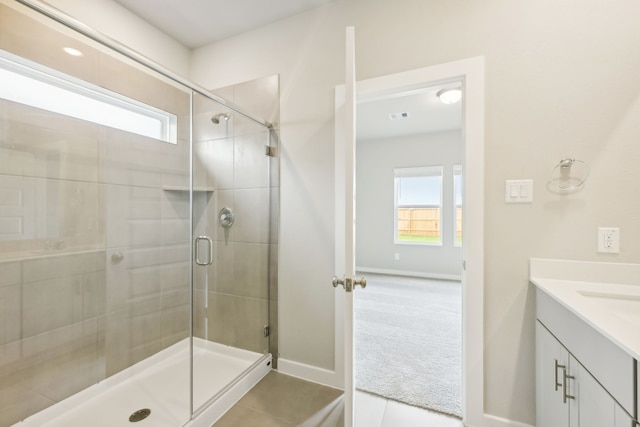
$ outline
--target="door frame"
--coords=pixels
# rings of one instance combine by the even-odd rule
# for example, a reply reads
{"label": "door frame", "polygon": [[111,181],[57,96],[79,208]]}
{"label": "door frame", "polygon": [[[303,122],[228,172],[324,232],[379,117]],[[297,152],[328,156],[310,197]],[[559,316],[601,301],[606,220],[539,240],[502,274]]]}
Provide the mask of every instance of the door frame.
{"label": "door frame", "polygon": [[[462,403],[464,424],[470,426],[482,426],[484,421],[484,326],[484,153],[484,57],[475,57],[360,81],[356,83],[357,100],[382,96],[403,90],[456,81],[461,81],[464,89],[463,112],[463,214],[462,279]],[[335,366],[336,382],[341,383],[344,373],[345,337],[344,292],[336,292],[335,303]],[[344,161],[342,157],[344,141],[344,121],[345,85],[339,85],[335,91],[335,129],[336,177],[344,176]],[[344,238],[340,233],[344,220],[344,192],[337,178],[335,186],[336,265],[344,264],[344,251],[337,250]]]}

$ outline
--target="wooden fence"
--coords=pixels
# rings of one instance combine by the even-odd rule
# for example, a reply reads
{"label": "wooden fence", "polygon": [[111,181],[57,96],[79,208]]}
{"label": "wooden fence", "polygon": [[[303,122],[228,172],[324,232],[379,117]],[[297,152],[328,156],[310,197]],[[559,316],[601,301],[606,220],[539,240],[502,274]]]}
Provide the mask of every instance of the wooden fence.
{"label": "wooden fence", "polygon": [[398,208],[398,235],[423,236],[429,236],[436,237],[440,235],[440,208],[434,207],[430,207],[408,208]]}
{"label": "wooden fence", "polygon": [[[436,207],[409,207],[405,208],[398,208],[398,235],[439,237],[441,232],[440,223],[440,208]],[[457,239],[460,239],[462,231],[462,208],[456,208],[456,223]]]}

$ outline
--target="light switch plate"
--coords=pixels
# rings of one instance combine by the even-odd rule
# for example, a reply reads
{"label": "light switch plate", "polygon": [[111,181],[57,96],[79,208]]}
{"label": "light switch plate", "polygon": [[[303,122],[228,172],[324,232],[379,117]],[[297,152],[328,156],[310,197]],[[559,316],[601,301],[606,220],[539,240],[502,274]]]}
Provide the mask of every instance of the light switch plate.
{"label": "light switch plate", "polygon": [[525,180],[505,180],[505,203],[533,203],[533,180],[529,179]]}

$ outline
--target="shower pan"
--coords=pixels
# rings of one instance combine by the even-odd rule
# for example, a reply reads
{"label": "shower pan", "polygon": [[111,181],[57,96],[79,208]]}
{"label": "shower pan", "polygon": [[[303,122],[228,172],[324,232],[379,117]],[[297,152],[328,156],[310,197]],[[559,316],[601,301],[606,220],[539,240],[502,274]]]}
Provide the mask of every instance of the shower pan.
{"label": "shower pan", "polygon": [[[273,126],[229,102],[168,71],[37,0],[0,0],[0,72],[3,83],[0,93],[0,427],[139,425],[209,427],[273,367],[269,330],[273,330],[270,289],[274,289],[277,258],[273,227],[277,222],[277,157],[266,155],[276,153]],[[83,56],[70,56],[62,51],[70,46]]]}

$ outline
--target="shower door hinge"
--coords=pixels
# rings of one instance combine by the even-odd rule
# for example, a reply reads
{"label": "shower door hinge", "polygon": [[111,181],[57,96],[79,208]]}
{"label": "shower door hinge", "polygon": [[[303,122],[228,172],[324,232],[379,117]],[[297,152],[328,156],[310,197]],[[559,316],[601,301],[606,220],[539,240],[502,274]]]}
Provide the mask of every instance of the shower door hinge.
{"label": "shower door hinge", "polygon": [[267,325],[265,325],[263,331],[265,339],[267,337],[269,337],[270,331],[269,326]]}
{"label": "shower door hinge", "polygon": [[267,146],[265,146],[265,155],[269,157],[274,157],[276,156],[276,152],[275,147]]}

